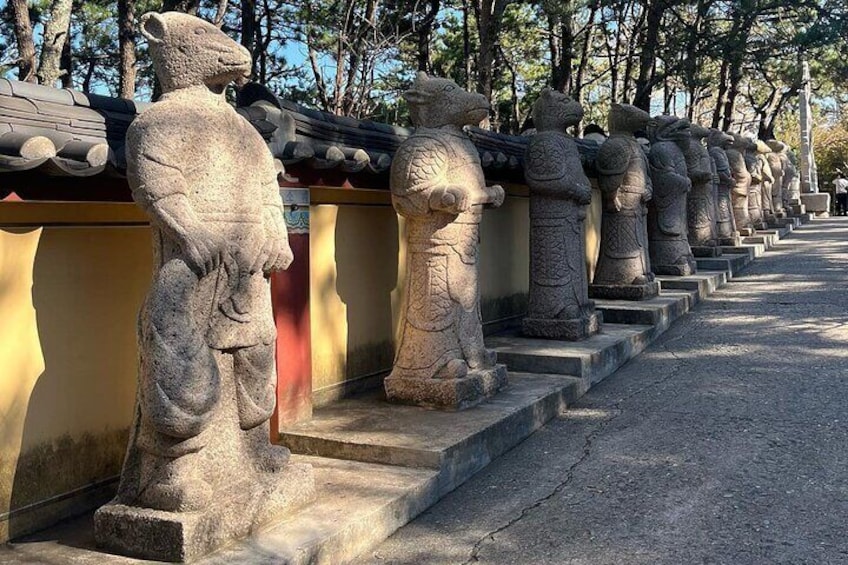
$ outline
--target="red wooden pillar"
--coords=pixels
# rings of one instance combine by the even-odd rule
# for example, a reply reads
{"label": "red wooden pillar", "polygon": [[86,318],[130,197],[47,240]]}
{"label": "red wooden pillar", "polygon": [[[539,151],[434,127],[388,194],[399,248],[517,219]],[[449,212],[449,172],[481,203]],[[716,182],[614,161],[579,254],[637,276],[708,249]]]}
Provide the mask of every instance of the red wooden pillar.
{"label": "red wooden pillar", "polygon": [[281,428],[312,417],[311,339],[309,299],[310,295],[309,192],[308,188],[281,188],[281,194],[285,207],[285,217],[290,245],[294,254],[294,261],[286,271],[275,273],[271,279],[272,302],[277,331],[276,353],[277,371],[277,406],[271,421],[272,441],[277,442]]}

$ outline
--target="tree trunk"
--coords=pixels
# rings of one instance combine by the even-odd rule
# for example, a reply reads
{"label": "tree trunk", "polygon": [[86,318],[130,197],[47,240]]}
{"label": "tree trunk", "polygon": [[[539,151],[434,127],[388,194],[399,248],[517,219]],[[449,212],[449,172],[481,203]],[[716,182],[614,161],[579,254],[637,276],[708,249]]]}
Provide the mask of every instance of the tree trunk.
{"label": "tree trunk", "polygon": [[19,58],[17,63],[18,73],[18,80],[28,82],[37,82],[36,71],[36,55],[34,46],[32,25],[29,16],[27,0],[10,0],[11,7],[14,20],[14,32],[18,50]]}
{"label": "tree trunk", "polygon": [[483,94],[491,101],[494,81],[493,76],[494,65],[498,48],[499,36],[503,14],[510,0],[475,0],[475,6],[477,13],[478,34],[480,51],[478,56],[477,73],[477,91]]}
{"label": "tree trunk", "polygon": [[136,56],[135,13],[135,0],[118,0],[118,22],[119,44],[119,96],[131,100],[135,94],[136,68],[135,70]]}
{"label": "tree trunk", "polygon": [[430,72],[430,44],[433,27],[440,8],[440,0],[430,0],[429,5],[429,11],[419,24],[419,29],[417,35],[418,42],[417,61],[418,71]]}
{"label": "tree trunk", "polygon": [[639,72],[635,84],[636,91],[634,97],[633,105],[650,113],[651,95],[655,77],[653,72],[656,58],[656,50],[658,43],[660,26],[663,16],[665,4],[659,0],[646,0],[643,8],[647,13],[646,22],[639,60]]}
{"label": "tree trunk", "polygon": [[38,72],[39,83],[52,87],[70,69],[61,69],[62,54],[69,32],[72,0],[54,0],[51,7],[49,18],[44,27],[42,48]]}

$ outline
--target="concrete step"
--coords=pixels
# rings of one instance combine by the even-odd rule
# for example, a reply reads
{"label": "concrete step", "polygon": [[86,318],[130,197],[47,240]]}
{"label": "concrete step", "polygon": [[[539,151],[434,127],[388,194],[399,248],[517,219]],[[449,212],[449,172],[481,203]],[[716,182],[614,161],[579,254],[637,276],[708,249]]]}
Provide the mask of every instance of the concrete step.
{"label": "concrete step", "polygon": [[677,277],[671,276],[657,276],[656,279],[660,282],[661,292],[666,295],[664,291],[683,290],[697,293],[697,303],[704,299],[727,282],[727,273],[723,271],[700,271],[693,275]]}
{"label": "concrete step", "polygon": [[[257,565],[286,564],[299,565],[314,564],[331,565],[348,562],[376,546],[439,499],[437,471],[294,455],[293,461],[311,463],[315,471],[317,494],[315,501],[279,523],[194,562],[201,565],[224,565],[239,563]],[[0,563],[60,563],[70,565],[129,565],[154,563],[104,553],[95,546],[91,513],[65,522],[42,533],[32,535],[0,548]]]}
{"label": "concrete step", "polygon": [[697,300],[697,293],[681,290],[669,290],[650,300],[636,301],[614,300],[595,300],[596,308],[604,313],[604,323],[649,325],[653,327],[651,338],[656,337],[667,329],[671,323],[694,306]]}
{"label": "concrete step", "polygon": [[341,459],[435,470],[438,476],[437,493],[441,496],[454,489],[506,451],[513,447],[558,414],[583,392],[580,379],[570,376],[546,374],[529,374],[510,371],[510,386],[488,401],[467,410],[450,412],[388,403],[381,392],[343,400],[329,406],[316,409],[311,420],[281,431],[280,442],[296,453]]}
{"label": "concrete step", "polygon": [[578,377],[580,384],[580,396],[594,384],[604,379],[647,347],[654,333],[654,328],[649,325],[623,325],[604,322],[601,332],[583,341],[571,342],[522,337],[515,332],[506,333],[486,338],[486,345],[497,352],[499,362],[505,363],[510,371],[570,375]]}
{"label": "concrete step", "polygon": [[765,246],[761,244],[744,244],[737,246],[722,246],[723,254],[738,255],[747,255],[752,260],[761,256],[766,252]]}
{"label": "concrete step", "polygon": [[728,273],[728,279],[731,279],[748,265],[751,261],[750,254],[738,254],[724,253],[721,257],[715,258],[696,258],[697,266],[699,270],[717,271],[724,271]]}

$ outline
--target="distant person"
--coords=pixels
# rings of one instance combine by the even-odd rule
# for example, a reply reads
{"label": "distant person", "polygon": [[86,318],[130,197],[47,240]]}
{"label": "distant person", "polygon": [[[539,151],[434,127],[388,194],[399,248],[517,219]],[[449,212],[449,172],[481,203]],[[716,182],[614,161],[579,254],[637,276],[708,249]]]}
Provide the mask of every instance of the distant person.
{"label": "distant person", "polygon": [[836,214],[839,215],[844,216],[848,215],[848,181],[840,171],[833,183],[835,187],[836,209]]}
{"label": "distant person", "polygon": [[588,140],[594,141],[599,145],[603,144],[607,137],[603,128],[596,124],[588,124],[583,131],[583,139]]}

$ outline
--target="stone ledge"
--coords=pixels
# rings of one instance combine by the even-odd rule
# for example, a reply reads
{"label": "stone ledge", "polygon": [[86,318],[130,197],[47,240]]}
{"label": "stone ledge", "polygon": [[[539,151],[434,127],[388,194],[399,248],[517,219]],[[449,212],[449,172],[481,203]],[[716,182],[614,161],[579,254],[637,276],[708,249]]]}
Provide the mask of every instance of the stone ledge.
{"label": "stone ledge", "polygon": [[751,262],[750,256],[746,254],[740,255],[725,253],[719,258],[702,258],[696,259],[699,270],[724,271],[728,272],[728,278],[735,276]]}
{"label": "stone ledge", "polygon": [[723,271],[700,271],[696,274],[684,277],[657,276],[657,280],[660,282],[661,292],[667,295],[667,291],[680,290],[695,292],[697,296],[697,302],[701,301],[727,282],[727,274]]}
{"label": "stone ledge", "polygon": [[622,325],[604,322],[600,332],[583,341],[575,342],[523,337],[514,332],[501,334],[487,338],[486,345],[498,352],[498,359],[506,364],[510,371],[521,371],[533,373],[550,373],[577,376],[580,380],[580,396],[594,384],[604,379],[633,357],[642,351],[649,344],[654,328],[648,325]]}
{"label": "stone ledge", "polygon": [[766,250],[763,244],[751,243],[753,244],[743,244],[736,246],[722,246],[723,252],[729,255],[747,255],[752,260],[762,256]]}
{"label": "stone ledge", "polygon": [[459,412],[436,411],[414,406],[396,405],[387,402],[377,393],[340,401],[328,407],[316,409],[312,420],[281,431],[280,441],[296,453],[384,464],[433,469],[439,473],[439,493],[444,494],[454,489],[497,457],[520,442],[563,410],[566,404],[582,393],[579,379],[569,376],[545,374],[527,374],[509,371],[510,386],[489,400],[473,408]]}
{"label": "stone ledge", "polygon": [[603,312],[604,320],[619,324],[634,324],[651,326],[650,339],[654,338],[666,330],[672,322],[685,313],[697,302],[697,296],[685,290],[680,291],[667,291],[652,299],[638,302],[606,300],[596,301],[596,308]]}

